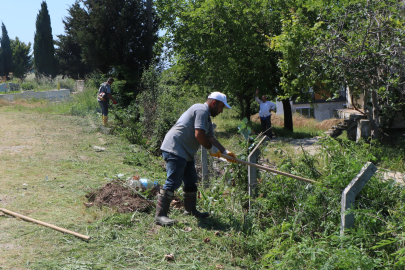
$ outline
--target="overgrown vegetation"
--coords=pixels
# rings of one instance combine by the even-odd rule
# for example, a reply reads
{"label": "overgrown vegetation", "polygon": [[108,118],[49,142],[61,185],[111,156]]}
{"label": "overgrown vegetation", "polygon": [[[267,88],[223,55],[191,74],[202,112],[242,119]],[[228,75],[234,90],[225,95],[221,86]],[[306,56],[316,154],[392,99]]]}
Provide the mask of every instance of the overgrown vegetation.
{"label": "overgrown vegetation", "polygon": [[[2,155],[4,172],[34,184],[41,190],[20,188],[10,177],[0,192],[12,194],[7,205],[20,207],[29,214],[39,215],[90,235],[92,240],[85,243],[71,236],[54,233],[51,238],[35,225],[23,234],[14,219],[0,230],[0,249],[3,242],[32,243],[33,247],[5,246],[15,251],[14,261],[4,263],[8,268],[29,267],[33,269],[118,269],[142,268],[171,269],[401,269],[405,267],[404,209],[405,196],[404,183],[384,178],[381,173],[374,175],[357,197],[351,212],[355,218],[354,227],[341,232],[341,192],[368,162],[374,163],[381,170],[405,171],[405,142],[400,138],[394,147],[374,140],[354,142],[342,137],[332,139],[321,134],[330,126],[305,118],[288,115],[284,118],[273,116],[273,131],[276,137],[294,139],[321,136],[319,149],[312,153],[289,145],[288,140],[273,141],[262,148],[261,162],[274,165],[278,170],[315,180],[320,184],[309,184],[260,170],[256,186],[257,197],[248,198],[247,166],[210,160],[211,172],[208,185],[200,184],[198,206],[212,215],[202,221],[182,214],[182,210],[173,208],[169,216],[180,221],[174,227],[159,227],[154,224],[154,212],[118,213],[116,209],[83,206],[85,190],[98,187],[112,180],[125,181],[127,176],[140,175],[163,184],[165,180],[165,171],[159,148],[166,133],[189,106],[198,102],[203,103],[211,91],[227,92],[232,109],[214,119],[217,139],[244,161],[259,141],[260,125],[255,117],[247,118],[259,108],[253,103],[253,92],[258,88],[282,99],[287,107],[291,98],[306,98],[308,87],[323,85],[332,89],[340,89],[351,73],[350,87],[370,90],[372,104],[364,103],[377,121],[381,103],[397,112],[401,111],[403,75],[392,73],[392,67],[401,71],[403,24],[397,15],[397,2],[364,1],[331,3],[317,0],[299,1],[193,1],[156,1],[168,30],[169,55],[173,53],[176,66],[164,71],[152,66],[153,56],[148,45],[156,42],[159,19],[154,12],[152,32],[145,29],[146,14],[143,4],[132,1],[86,1],[72,5],[65,21],[66,36],[60,36],[61,41],[70,39],[72,44],[58,48],[59,61],[65,61],[64,69],[71,63],[81,62],[87,64],[64,72],[84,75],[89,70],[101,70],[117,77],[112,89],[119,105],[111,108],[110,134],[99,133],[99,108],[95,96],[99,86],[110,74],[86,74],[86,91],[73,95],[71,100],[59,103],[18,101],[13,105],[1,103],[0,109],[10,117],[17,114],[29,123],[42,115],[52,129],[37,122],[11,142],[17,146],[33,137],[38,138],[30,146],[42,145],[25,156]],[[74,80],[55,78],[51,75],[23,81],[23,89],[74,88]],[[96,39],[100,46],[95,50],[93,36],[102,36],[108,32],[104,40]],[[341,20],[359,19],[346,27],[340,27]],[[370,34],[369,29],[373,29],[378,33],[359,46]],[[104,18],[113,18],[114,32]],[[48,170],[57,176],[49,183]],[[294,121],[295,132],[281,128],[291,126]],[[364,62],[373,67],[365,73]],[[175,196],[183,197],[181,188]],[[124,34],[130,27],[133,35]],[[346,66],[348,59],[355,65]],[[95,33],[89,25],[97,26]],[[38,177],[31,181],[33,172]],[[326,89],[315,87],[316,92]],[[388,59],[390,52],[396,56]],[[106,147],[96,147],[100,142]],[[21,165],[30,169],[27,173]],[[57,114],[62,120],[53,118]]]}
{"label": "overgrown vegetation", "polygon": [[[95,216],[91,224],[82,223],[77,229],[86,231],[93,239],[88,243],[66,236],[60,244],[64,254],[57,251],[36,258],[29,266],[33,269],[67,269],[82,268],[86,269],[149,267],[158,269],[199,268],[213,269],[217,267],[248,269],[352,269],[357,266],[366,269],[401,269],[403,265],[402,206],[405,200],[403,188],[392,181],[382,181],[376,176],[372,178],[356,200],[354,212],[356,220],[353,230],[346,230],[344,236],[340,236],[340,203],[342,190],[368,161],[387,169],[403,170],[405,145],[402,141],[394,148],[373,141],[356,143],[348,140],[324,138],[319,154],[299,153],[287,147],[285,142],[273,142],[263,149],[263,157],[275,162],[279,170],[313,179],[323,184],[312,185],[264,172],[259,173],[258,195],[251,203],[252,208],[248,212],[247,177],[247,167],[239,164],[218,163],[215,167],[216,173],[211,174],[209,188],[200,187],[199,207],[211,213],[211,217],[203,221],[183,216],[180,210],[174,209],[170,215],[181,222],[172,228],[157,227],[153,222],[154,212],[144,213],[119,214],[110,209],[89,208],[82,211],[87,216]],[[122,162],[133,167],[141,175],[163,184],[165,178],[164,163],[160,156],[151,155],[160,146],[152,141],[164,137],[165,131],[189,104],[197,101],[204,102],[203,98],[196,100],[185,98],[176,87],[170,87],[161,82],[152,86],[145,81],[145,95],[134,103],[133,111],[115,110],[116,122],[132,128],[132,133],[125,133],[126,128],[112,127],[133,141],[133,145],[119,150],[126,154]],[[233,110],[229,110],[214,119],[218,139],[228,148],[236,152],[239,158],[246,159],[249,152],[257,144],[259,125],[252,122],[236,120]],[[91,119],[84,115],[97,116],[98,105],[94,97],[96,89],[89,86],[87,91],[73,95],[73,100],[65,103],[42,105],[28,110],[43,113],[54,113],[80,116],[78,119]],[[99,179],[92,177],[93,187],[105,183],[104,177],[100,177],[100,166],[87,167],[88,173],[97,172]],[[118,176],[119,171],[112,172],[102,169],[110,178],[124,178],[128,175]],[[80,202],[83,193],[73,191],[70,195]],[[165,260],[163,256],[172,253],[175,259],[172,263]],[[311,123],[301,119],[303,130]],[[129,124],[139,122],[139,130]]]}

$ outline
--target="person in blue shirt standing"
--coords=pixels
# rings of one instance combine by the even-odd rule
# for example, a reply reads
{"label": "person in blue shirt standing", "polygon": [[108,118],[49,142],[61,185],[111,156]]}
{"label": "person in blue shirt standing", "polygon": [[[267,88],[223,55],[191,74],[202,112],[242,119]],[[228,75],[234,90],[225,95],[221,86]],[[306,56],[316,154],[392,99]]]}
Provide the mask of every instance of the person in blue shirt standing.
{"label": "person in blue shirt standing", "polygon": [[[192,215],[199,218],[205,218],[209,216],[209,213],[201,213],[196,209],[197,195],[197,181],[198,177],[195,167],[194,155],[201,146],[209,150],[209,154],[214,157],[220,158],[222,153],[232,157],[236,158],[235,154],[225,149],[215,138],[211,118],[216,116],[223,112],[224,108],[232,108],[228,105],[225,93],[213,92],[208,97],[206,103],[202,104],[194,104],[185,112],[181,116],[176,123],[168,132],[165,137],[161,146],[162,154],[166,164],[167,178],[165,184],[159,192],[157,202],[155,220],[156,224],[164,226],[170,226],[178,221],[168,218],[167,214],[175,192],[183,183],[183,192],[185,215]],[[229,159],[228,162],[236,162],[235,160]]]}
{"label": "person in blue shirt standing", "polygon": [[263,95],[261,101],[258,97],[258,93],[259,91],[257,88],[255,96],[255,100],[260,104],[260,108],[259,115],[260,116],[262,132],[266,132],[265,133],[271,140],[273,136],[273,134],[271,128],[271,112],[272,110],[273,112],[276,107],[276,105],[270,101],[267,101],[265,95]]}

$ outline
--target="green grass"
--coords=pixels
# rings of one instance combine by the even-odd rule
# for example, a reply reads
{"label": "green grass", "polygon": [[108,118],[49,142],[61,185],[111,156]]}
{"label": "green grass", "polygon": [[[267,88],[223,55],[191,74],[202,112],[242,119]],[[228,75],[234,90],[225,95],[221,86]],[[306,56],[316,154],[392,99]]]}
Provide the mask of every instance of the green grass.
{"label": "green grass", "polygon": [[96,90],[94,89],[87,89],[82,92],[78,92],[72,95],[72,96],[69,100],[62,102],[47,102],[47,106],[37,106],[34,110],[40,113],[47,113],[67,115],[84,116],[88,114],[93,114],[100,111],[99,105],[97,101],[95,96]]}

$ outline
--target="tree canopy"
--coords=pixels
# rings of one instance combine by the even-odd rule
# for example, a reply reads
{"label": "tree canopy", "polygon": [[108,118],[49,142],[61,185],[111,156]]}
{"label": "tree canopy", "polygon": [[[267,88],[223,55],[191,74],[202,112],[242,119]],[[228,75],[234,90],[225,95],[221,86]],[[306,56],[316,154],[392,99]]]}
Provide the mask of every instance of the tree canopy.
{"label": "tree canopy", "polygon": [[[301,5],[301,9],[291,9],[285,13],[290,19],[284,21],[282,33],[272,40],[275,48],[284,54],[279,64],[283,74],[280,84],[286,92],[292,95],[295,91],[322,83],[328,91],[333,92],[344,86],[349,87],[352,94],[364,94],[364,103],[359,106],[367,115],[372,125],[374,138],[379,138],[379,130],[395,118],[396,114],[405,112],[404,73],[404,22],[399,16],[400,5],[398,1],[391,0],[357,1],[324,1],[312,0],[298,1]],[[317,20],[308,23],[307,10],[317,14]],[[380,122],[380,116],[385,116],[385,123]]]}
{"label": "tree canopy", "polygon": [[[143,1],[135,0],[84,0],[81,4],[77,3],[73,4],[68,10],[69,14],[63,21],[65,25],[65,31],[67,36],[71,36],[81,47],[83,60],[97,70],[103,73],[110,73],[114,71],[118,76],[125,77],[130,75],[139,77],[144,67],[149,65],[152,60],[148,58],[147,29],[147,14]],[[155,43],[157,39],[158,22],[152,12],[153,19],[152,24],[152,42]]]}
{"label": "tree canopy", "polygon": [[2,24],[2,29],[1,46],[2,64],[2,68],[3,76],[8,76],[10,71],[11,73],[13,69],[12,53],[9,36],[5,26],[3,22]]}
{"label": "tree canopy", "polygon": [[36,23],[36,30],[34,40],[34,61],[36,76],[42,76],[42,75],[55,77],[56,73],[54,53],[54,48],[52,32],[51,23],[49,14],[46,2],[44,0],[41,4],[41,8],[37,16]]}
{"label": "tree canopy", "polygon": [[60,73],[74,79],[83,79],[88,74],[93,71],[92,67],[87,64],[83,61],[82,54],[82,50],[80,45],[76,42],[74,37],[70,35],[58,35],[58,40],[55,41],[55,45],[57,46],[55,50],[55,56],[58,62],[59,70]]}
{"label": "tree canopy", "polygon": [[32,57],[30,53],[31,49],[31,42],[27,45],[23,42],[20,41],[18,37],[16,37],[15,40],[11,40],[11,46],[13,62],[13,73],[14,77],[21,78],[23,78],[27,72],[32,66]]}
{"label": "tree canopy", "polygon": [[179,0],[156,0],[166,31],[166,45],[171,51],[177,65],[181,65],[190,74],[189,80],[202,86],[209,86],[209,91],[214,89],[228,94],[231,101],[240,108],[241,115],[249,117],[252,113],[251,105],[254,99],[255,90],[260,88],[261,94],[265,94],[272,98],[276,97],[276,89],[279,83],[280,74],[277,66],[279,54],[267,46],[268,41],[266,35],[280,34],[281,26],[278,12],[271,11],[271,1],[261,0],[257,1],[225,0],[189,1]]}

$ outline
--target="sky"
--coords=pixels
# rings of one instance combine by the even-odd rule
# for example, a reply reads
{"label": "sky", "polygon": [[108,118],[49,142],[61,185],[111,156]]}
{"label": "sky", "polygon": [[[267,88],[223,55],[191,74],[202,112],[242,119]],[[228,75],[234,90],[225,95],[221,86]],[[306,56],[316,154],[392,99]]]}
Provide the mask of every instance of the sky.
{"label": "sky", "polygon": [[[0,0],[0,5],[2,12],[0,12],[0,21],[3,22],[6,28],[10,39],[14,39],[17,37],[23,42],[27,44],[31,41],[31,49],[33,48],[36,20],[38,14],[43,0]],[[46,1],[51,21],[52,34],[54,39],[56,39],[57,35],[64,34],[64,26],[62,22],[63,18],[69,15],[67,9],[74,4],[76,0],[48,0]],[[0,36],[1,34],[1,28],[0,30]]]}

